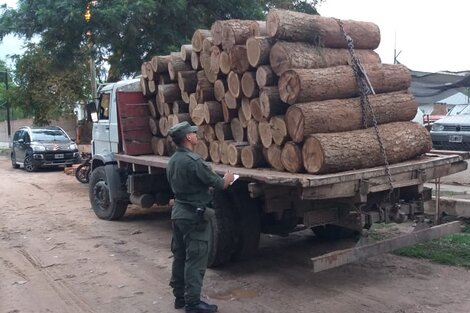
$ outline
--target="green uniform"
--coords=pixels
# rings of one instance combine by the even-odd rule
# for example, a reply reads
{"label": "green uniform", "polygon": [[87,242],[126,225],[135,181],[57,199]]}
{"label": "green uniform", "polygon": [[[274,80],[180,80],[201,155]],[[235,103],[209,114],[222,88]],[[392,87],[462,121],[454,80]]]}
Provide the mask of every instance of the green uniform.
{"label": "green uniform", "polygon": [[185,148],[179,147],[171,158],[167,167],[167,177],[170,185],[175,195],[175,203],[172,210],[173,237],[171,247],[174,257],[170,284],[177,299],[185,299],[186,305],[195,305],[199,302],[203,279],[207,265],[209,249],[210,228],[206,221],[201,221],[196,212],[196,208],[206,208],[212,200],[209,191],[209,186],[222,190],[224,186],[224,180],[218,175],[204,162],[200,156]]}

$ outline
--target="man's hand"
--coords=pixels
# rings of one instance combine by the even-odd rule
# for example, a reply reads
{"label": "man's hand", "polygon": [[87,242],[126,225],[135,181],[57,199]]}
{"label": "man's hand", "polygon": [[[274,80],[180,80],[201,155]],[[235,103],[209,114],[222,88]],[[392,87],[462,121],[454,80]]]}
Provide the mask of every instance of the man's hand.
{"label": "man's hand", "polygon": [[226,172],[223,178],[224,180],[224,189],[227,189],[231,182],[232,183],[234,180],[234,176],[233,172],[229,170],[229,171]]}

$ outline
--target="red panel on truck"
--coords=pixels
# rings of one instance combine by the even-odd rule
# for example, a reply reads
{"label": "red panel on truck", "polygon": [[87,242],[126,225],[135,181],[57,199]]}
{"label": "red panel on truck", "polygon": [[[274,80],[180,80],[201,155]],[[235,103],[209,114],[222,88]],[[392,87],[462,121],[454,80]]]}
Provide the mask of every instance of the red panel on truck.
{"label": "red panel on truck", "polygon": [[151,140],[152,136],[149,124],[149,119],[150,113],[148,107],[148,103],[141,92],[117,92],[117,102],[119,121],[118,121],[120,136],[121,136],[124,153],[128,155],[135,155],[152,154]]}

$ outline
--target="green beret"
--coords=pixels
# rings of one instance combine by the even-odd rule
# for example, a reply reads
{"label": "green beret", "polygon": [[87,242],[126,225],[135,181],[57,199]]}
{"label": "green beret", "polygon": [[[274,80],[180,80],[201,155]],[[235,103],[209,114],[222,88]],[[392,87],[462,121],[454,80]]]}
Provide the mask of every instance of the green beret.
{"label": "green beret", "polygon": [[169,130],[169,134],[172,138],[177,139],[182,138],[187,134],[197,132],[198,128],[199,127],[190,125],[187,121],[185,121],[172,126]]}

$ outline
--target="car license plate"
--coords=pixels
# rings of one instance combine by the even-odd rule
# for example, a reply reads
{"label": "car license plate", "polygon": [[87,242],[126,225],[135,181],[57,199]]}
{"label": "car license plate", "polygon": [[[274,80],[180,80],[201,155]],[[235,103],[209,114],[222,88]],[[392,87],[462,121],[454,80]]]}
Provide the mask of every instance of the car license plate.
{"label": "car license plate", "polygon": [[450,135],[449,138],[449,142],[456,143],[461,143],[463,140],[463,136],[461,135]]}
{"label": "car license plate", "polygon": [[64,158],[64,154],[55,154],[54,157],[56,159],[63,159]]}

